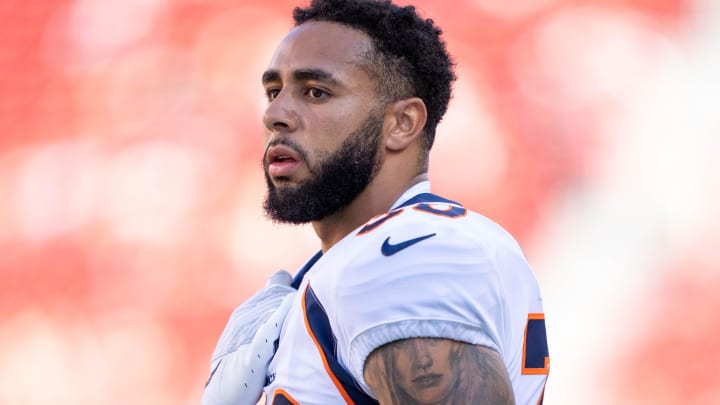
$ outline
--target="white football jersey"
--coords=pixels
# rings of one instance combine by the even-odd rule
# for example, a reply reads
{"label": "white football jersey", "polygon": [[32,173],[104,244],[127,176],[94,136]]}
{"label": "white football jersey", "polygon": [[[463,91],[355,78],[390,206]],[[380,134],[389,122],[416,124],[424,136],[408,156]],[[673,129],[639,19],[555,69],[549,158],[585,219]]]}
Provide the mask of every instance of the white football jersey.
{"label": "white football jersey", "polygon": [[273,405],[377,404],[363,377],[364,361],[373,350],[387,343],[401,339],[419,337],[445,338],[489,347],[500,353],[509,373],[517,404],[540,404],[549,369],[549,357],[541,295],[535,278],[522,251],[514,239],[497,224],[457,203],[430,194],[428,181],[408,189],[389,212],[378,216],[352,232],[326,252],[317,254],[296,274],[296,285],[299,289],[282,329],[278,349],[268,368],[268,384],[265,388],[266,403]]}

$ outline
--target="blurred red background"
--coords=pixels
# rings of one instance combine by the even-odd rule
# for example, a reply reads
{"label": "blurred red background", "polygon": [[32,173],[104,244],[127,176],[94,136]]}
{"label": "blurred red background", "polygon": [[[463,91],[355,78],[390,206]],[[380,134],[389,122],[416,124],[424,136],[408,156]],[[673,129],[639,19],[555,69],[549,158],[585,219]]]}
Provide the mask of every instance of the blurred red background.
{"label": "blurred red background", "polygon": [[[311,228],[275,226],[264,219],[261,207],[264,189],[260,165],[263,99],[259,78],[277,43],[291,27],[292,1],[106,0],[3,1],[0,5],[0,402],[4,404],[198,404],[212,349],[232,308],[263,284],[266,276],[277,268],[295,269],[319,247]],[[435,190],[496,220],[519,239],[535,269],[545,296],[552,364],[546,399],[547,404],[703,404],[720,402],[720,374],[713,371],[720,355],[714,344],[720,300],[714,291],[719,282],[720,192],[717,97],[720,92],[720,4],[712,0],[465,0],[452,3],[418,0],[413,4],[442,27],[460,77],[450,109],[439,130],[429,172]]]}

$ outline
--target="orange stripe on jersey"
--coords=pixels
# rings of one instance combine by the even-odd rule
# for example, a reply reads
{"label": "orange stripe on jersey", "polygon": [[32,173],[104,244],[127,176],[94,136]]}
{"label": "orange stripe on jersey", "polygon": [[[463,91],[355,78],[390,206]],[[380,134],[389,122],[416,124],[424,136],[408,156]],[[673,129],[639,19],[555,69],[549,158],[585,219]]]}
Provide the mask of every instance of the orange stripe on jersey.
{"label": "orange stripe on jersey", "polygon": [[[547,340],[545,328],[545,315],[542,313],[529,313],[524,333],[523,344],[521,370],[521,375],[549,375],[549,368],[550,358],[548,354]],[[542,355],[542,365],[538,364],[534,364],[528,367],[528,353],[532,353],[534,361],[541,360],[537,357]],[[528,336],[529,330],[532,336]],[[538,326],[532,328],[530,326]]]}
{"label": "orange stripe on jersey", "polygon": [[543,405],[544,395],[546,385],[547,381],[547,377],[546,379],[542,389],[541,394],[538,400],[537,405]]}
{"label": "orange stripe on jersey", "polygon": [[[306,306],[305,299],[302,300],[303,314],[306,328],[317,349],[320,356],[323,362],[324,367],[328,375],[348,405],[354,405],[354,403],[337,377],[332,371],[325,355],[322,347],[314,333],[311,327],[307,316],[308,312]],[[309,286],[309,282],[303,294],[303,295],[307,294],[307,290]]]}
{"label": "orange stripe on jersey", "polygon": [[379,227],[383,224],[390,219],[395,217],[402,213],[404,210],[403,208],[399,208],[389,212],[378,215],[372,218],[356,235],[357,236],[363,235],[371,232]]}
{"label": "orange stripe on jersey", "polygon": [[273,400],[271,403],[274,405],[281,403],[277,400],[280,399],[283,401],[286,401],[291,404],[294,405],[300,405],[291,395],[284,390],[282,389],[277,389],[274,394],[273,396]]}

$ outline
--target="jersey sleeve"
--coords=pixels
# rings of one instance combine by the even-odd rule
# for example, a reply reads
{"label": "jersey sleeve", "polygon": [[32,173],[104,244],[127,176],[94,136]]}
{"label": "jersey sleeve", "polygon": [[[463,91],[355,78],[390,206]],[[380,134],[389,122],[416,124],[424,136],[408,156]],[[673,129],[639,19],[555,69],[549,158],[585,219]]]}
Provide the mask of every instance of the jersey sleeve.
{"label": "jersey sleeve", "polygon": [[420,227],[414,225],[395,228],[389,234],[393,241],[399,242],[434,233],[434,235],[389,256],[381,254],[380,243],[387,236],[383,235],[377,240],[377,254],[370,248],[368,253],[352,261],[352,268],[347,269],[336,293],[338,311],[345,319],[340,333],[342,357],[352,375],[368,391],[363,376],[363,369],[366,358],[374,349],[396,340],[420,337],[445,338],[489,347],[501,353],[503,349],[500,337],[504,314],[504,294],[495,260],[496,250],[492,245],[484,245],[453,227]]}

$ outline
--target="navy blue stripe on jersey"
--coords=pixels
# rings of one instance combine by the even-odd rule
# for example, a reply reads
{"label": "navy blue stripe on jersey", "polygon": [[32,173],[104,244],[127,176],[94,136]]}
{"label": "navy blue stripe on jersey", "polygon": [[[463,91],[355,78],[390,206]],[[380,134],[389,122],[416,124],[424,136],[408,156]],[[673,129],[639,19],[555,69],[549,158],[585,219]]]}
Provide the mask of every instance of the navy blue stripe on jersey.
{"label": "navy blue stripe on jersey", "polygon": [[526,328],[525,337],[522,370],[522,374],[548,374],[549,370],[549,354],[544,314],[530,314]]}
{"label": "navy blue stripe on jersey", "polygon": [[390,219],[395,217],[400,214],[405,210],[398,208],[391,211],[381,215],[373,219],[369,222],[359,231],[358,231],[357,235],[361,235],[366,234],[374,230],[383,224]]}
{"label": "navy blue stripe on jersey", "polygon": [[459,203],[451,200],[449,200],[431,193],[422,193],[413,197],[396,208],[401,208],[420,203],[440,203],[451,204],[461,206],[463,205]]}
{"label": "navy blue stripe on jersey", "polygon": [[318,251],[298,272],[294,277],[291,286],[296,289],[299,288],[305,275],[314,264],[322,257],[323,253],[322,251]]}
{"label": "navy blue stripe on jersey", "polygon": [[272,404],[273,405],[298,405],[298,403],[288,397],[286,393],[282,391],[276,393],[273,399]]}
{"label": "navy blue stripe on jersey", "polygon": [[308,284],[304,297],[307,322],[311,332],[322,351],[322,355],[325,357],[329,370],[345,391],[345,392],[355,405],[375,405],[380,404],[364,392],[350,374],[339,362],[337,358],[337,345],[335,336],[333,334],[327,314],[322,305],[313,291]]}

